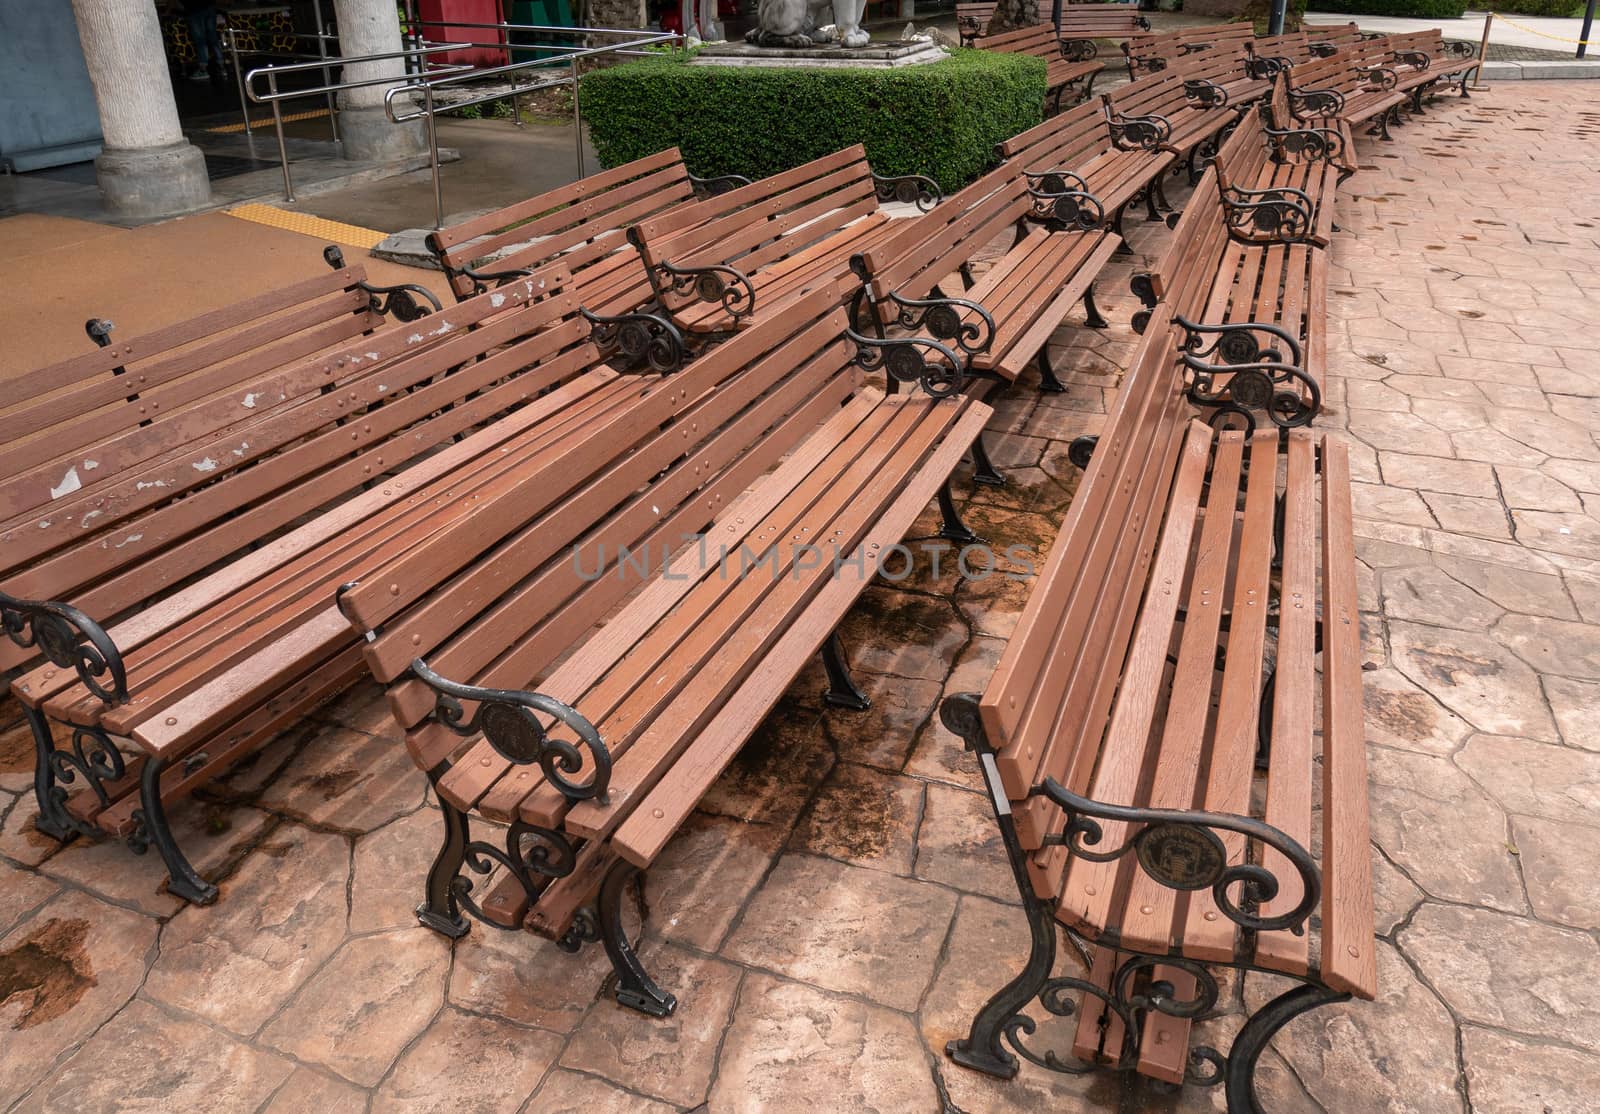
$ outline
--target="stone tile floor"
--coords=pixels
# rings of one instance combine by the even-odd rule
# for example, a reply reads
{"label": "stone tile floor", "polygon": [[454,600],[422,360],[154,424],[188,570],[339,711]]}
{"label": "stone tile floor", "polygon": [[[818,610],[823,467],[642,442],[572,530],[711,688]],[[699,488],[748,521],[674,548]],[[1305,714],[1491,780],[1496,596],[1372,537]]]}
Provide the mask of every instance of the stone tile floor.
{"label": "stone tile floor", "polygon": [[[0,1108],[21,1110],[562,1111],[1064,1111],[1183,1112],[1221,1109],[1216,1091],[1163,1094],[1135,1079],[1053,1077],[1031,1066],[1006,1085],[953,1066],[939,1052],[1021,955],[1025,934],[973,765],[932,715],[942,693],[982,688],[1024,601],[1024,586],[933,570],[924,557],[904,580],[872,588],[843,631],[874,707],[862,715],[821,709],[819,675],[805,677],[722,779],[649,879],[648,962],[683,1004],[672,1020],[653,1022],[618,1008],[601,988],[607,965],[595,947],[574,958],[530,937],[478,928],[454,946],[415,925],[411,913],[437,819],[371,688],[358,691],[287,736],[181,814],[182,835],[224,892],[212,909],[185,908],[159,890],[159,863],[112,846],[57,846],[30,831],[30,744],[18,725],[0,734]],[[1390,144],[1369,144],[1341,211],[1331,283],[1326,425],[1349,430],[1357,476],[1382,999],[1316,1012],[1287,1030],[1263,1064],[1263,1086],[1276,1112],[1576,1112],[1600,1110],[1600,638],[1600,356],[1600,239],[1591,203],[1600,168],[1584,87],[1543,83],[1442,102]],[[997,542],[1045,547],[1073,493],[1066,441],[1096,426],[1131,344],[1123,260],[1104,284],[1113,330],[1063,330],[1054,353],[1072,388],[1049,397],[1022,383],[999,404],[997,455],[1011,486],[968,491],[970,523]],[[1229,984],[1222,1015],[1204,1024],[1219,1045],[1271,987]],[[1165,230],[1130,221],[1136,248],[1159,251]]]}

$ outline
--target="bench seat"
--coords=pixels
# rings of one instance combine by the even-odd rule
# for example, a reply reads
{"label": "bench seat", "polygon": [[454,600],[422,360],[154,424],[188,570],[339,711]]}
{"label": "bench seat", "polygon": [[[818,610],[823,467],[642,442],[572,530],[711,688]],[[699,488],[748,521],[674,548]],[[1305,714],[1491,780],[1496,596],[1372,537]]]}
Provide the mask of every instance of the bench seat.
{"label": "bench seat", "polygon": [[[628,877],[648,866],[801,670],[822,650],[837,703],[862,706],[832,632],[891,549],[937,496],[950,509],[945,484],[992,411],[970,396],[885,395],[865,388],[846,341],[843,292],[824,287],[708,351],[668,377],[633,381],[625,397],[614,398],[581,444],[553,453],[516,453],[492,491],[442,507],[429,535],[341,590],[339,602],[415,762],[436,788],[446,833],[425,888],[421,922],[452,937],[468,931],[470,916],[500,928],[523,928],[575,946],[601,938],[618,972],[618,1000],[657,1016],[671,1011],[676,1000],[650,980],[621,933],[620,898]],[[469,835],[490,822],[506,824],[504,849]],[[498,868],[502,877],[481,889],[472,877]],[[963,529],[947,509],[950,536]]]}
{"label": "bench seat", "polygon": [[1293,67],[1284,74],[1291,111],[1301,121],[1338,120],[1351,129],[1367,123],[1369,133],[1389,140],[1389,130],[1410,95],[1397,88],[1395,74],[1369,60],[1374,48],[1363,40],[1325,57],[1315,59]]}
{"label": "bench seat", "polygon": [[1053,25],[1042,23],[977,38],[973,45],[985,50],[1024,54],[1040,58],[1047,63],[1046,84],[1046,107],[1052,113],[1060,110],[1063,97],[1069,88],[1081,84],[1076,91],[1076,100],[1085,100],[1090,94],[1095,76],[1104,69],[1104,64],[1093,59],[1093,45],[1085,41],[1063,42]]}
{"label": "bench seat", "polygon": [[1393,34],[1383,37],[1382,44],[1394,69],[1399,76],[1401,88],[1411,93],[1413,111],[1423,110],[1424,97],[1440,83],[1447,85],[1455,78],[1461,96],[1467,97],[1467,79],[1478,71],[1481,64],[1471,43],[1458,41],[1446,43],[1438,29]]}
{"label": "bench seat", "polygon": [[[1178,1083],[1223,1084],[1232,1114],[1259,1111],[1253,1080],[1257,1059],[1278,1029],[1307,1008],[1377,994],[1357,595],[1347,446],[1306,430],[1216,431],[1189,418],[1181,359],[1182,334],[1165,303],[1154,311],[1045,567],[985,693],[947,696],[940,716],[977,753],[1031,929],[1032,946],[1023,971],[991,999],[948,1053],[963,1065],[1008,1078],[1019,1070],[1018,1053],[1046,1069],[1083,1070],[1079,1061]],[[1189,1044],[1193,1019],[1209,1015],[1221,996],[1213,965],[1285,975],[1298,984],[1249,1016],[1228,1057]],[[1035,1047],[1023,1012],[1037,997],[1051,1013],[1077,1017],[1070,1056]],[[1057,928],[1092,953],[1088,976],[1053,976]]]}

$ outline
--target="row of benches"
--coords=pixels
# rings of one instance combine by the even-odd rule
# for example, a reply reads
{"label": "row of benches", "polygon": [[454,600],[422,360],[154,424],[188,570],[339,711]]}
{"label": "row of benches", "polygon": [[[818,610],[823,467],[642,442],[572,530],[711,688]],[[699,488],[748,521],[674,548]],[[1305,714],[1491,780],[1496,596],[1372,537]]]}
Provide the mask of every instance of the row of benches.
{"label": "row of benches", "polygon": [[[1163,521],[1198,520],[1259,558],[1265,492],[1278,431],[1227,428],[1253,402],[1288,429],[1311,420],[1333,190],[1349,165],[1348,129],[1296,127],[1288,75],[1279,69],[1259,118],[1191,96],[1160,72],[1099,109],[1103,140],[1026,165],[1031,143],[1086,141],[1088,112],[1051,119],[998,169],[921,217],[889,221],[859,148],[699,200],[674,151],[603,174],[435,236],[458,304],[424,314],[416,291],[371,289],[354,268],[33,374],[0,414],[15,444],[3,488],[8,561],[0,607],[12,667],[47,658],[12,684],[36,731],[40,828],[58,836],[105,831],[163,853],[177,894],[202,902],[216,895],[173,841],[164,808],[365,673],[379,677],[412,756],[437,788],[446,830],[419,915],[437,930],[459,935],[469,914],[576,945],[599,937],[616,965],[621,999],[651,1013],[673,1005],[642,969],[621,928],[620,899],[812,655],[822,652],[838,703],[858,704],[834,630],[886,551],[937,498],[947,538],[971,542],[945,486],[962,455],[973,452],[977,478],[1000,481],[981,451],[986,392],[1034,359],[1118,244],[1116,190],[1149,192],[1188,141],[1216,140],[1217,164],[1202,175],[1159,268],[1136,279],[1146,340],[1023,626],[1065,647],[1089,630],[1099,693],[1128,671],[1144,550]],[[1305,460],[1321,460],[1325,512],[1341,522],[1339,449],[1289,433],[1287,493],[1311,491]],[[1279,639],[1277,676],[1297,741],[1310,656]],[[1120,612],[1099,614],[1094,577],[1055,561],[1071,548],[1127,590]],[[1240,878],[1273,901],[1229,834],[1221,909],[1256,916],[1226,889]],[[1238,531],[1182,500],[1231,485],[1245,513]],[[1201,977],[1183,959],[1117,976],[1117,1017],[1135,980]],[[1235,686],[1260,692],[1263,664],[1247,634]],[[1162,550],[1178,584],[1212,583],[1182,569],[1191,547],[1176,535]],[[1305,554],[1300,503],[1266,517]],[[1089,716],[1077,757],[1084,777],[1106,764]],[[1216,434],[1184,425],[1182,397],[1224,416]],[[1216,849],[1186,829],[1157,864]],[[1343,590],[1344,552],[1335,544],[1319,578]],[[866,388],[861,372],[881,367],[909,393]],[[1282,746],[1289,785],[1310,752],[1298,741]],[[1180,655],[1186,693],[1199,683],[1199,649]],[[472,837],[475,818],[504,825],[498,843]],[[1122,764],[1160,749],[1133,732]],[[1060,691],[1043,682],[1026,700],[1048,710]],[[1335,669],[1340,709],[1359,682]],[[1080,539],[1087,515],[1119,528]],[[1087,494],[1103,489],[1118,501],[1102,515]],[[1118,949],[1144,940],[1087,929]],[[1013,242],[978,278],[994,240]],[[1296,563],[1298,585],[1318,583],[1316,568]],[[1232,638],[1226,621],[1192,638]]]}

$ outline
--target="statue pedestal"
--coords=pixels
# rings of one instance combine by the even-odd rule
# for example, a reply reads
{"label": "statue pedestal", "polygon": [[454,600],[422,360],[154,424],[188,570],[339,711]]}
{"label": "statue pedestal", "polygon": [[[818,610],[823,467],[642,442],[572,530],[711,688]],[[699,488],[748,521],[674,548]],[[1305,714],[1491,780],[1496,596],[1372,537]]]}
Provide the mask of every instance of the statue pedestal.
{"label": "statue pedestal", "polygon": [[884,42],[875,41],[864,47],[848,48],[835,43],[803,48],[776,48],[760,47],[747,43],[727,43],[710,45],[700,49],[688,64],[697,66],[862,68],[891,68],[931,63],[949,56],[936,42],[891,40]]}

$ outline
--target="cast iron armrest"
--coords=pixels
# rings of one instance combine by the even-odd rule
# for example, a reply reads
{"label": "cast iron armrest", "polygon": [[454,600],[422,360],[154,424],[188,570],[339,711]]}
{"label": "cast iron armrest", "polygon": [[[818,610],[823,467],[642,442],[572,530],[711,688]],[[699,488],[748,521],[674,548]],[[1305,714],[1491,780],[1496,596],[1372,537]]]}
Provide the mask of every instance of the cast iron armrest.
{"label": "cast iron armrest", "polygon": [[1380,65],[1371,66],[1356,66],[1355,71],[1379,89],[1386,90],[1393,89],[1397,84],[1398,76],[1394,70],[1388,67]]}
{"label": "cast iron armrest", "polygon": [[1337,52],[1337,47],[1334,43],[1325,41],[1308,42],[1308,51],[1313,57],[1320,58],[1330,57]]}
{"label": "cast iron armrest", "polygon": [[1166,69],[1167,63],[1165,59],[1157,56],[1139,57],[1132,54],[1125,42],[1123,48],[1125,58],[1131,77],[1137,77],[1140,69],[1153,73]]}
{"label": "cast iron armrest", "polygon": [[981,32],[982,26],[976,17],[968,15],[959,17],[958,22],[958,33],[961,47],[974,47],[974,42]]}
{"label": "cast iron armrest", "polygon": [[1095,59],[1098,54],[1097,44],[1093,40],[1082,38],[1060,40],[1059,44],[1061,56],[1067,61],[1078,62],[1083,62]]}
{"label": "cast iron armrest", "polygon": [[[514,765],[539,765],[547,781],[569,801],[593,799],[605,804],[612,766],[610,753],[593,724],[572,707],[547,695],[523,691],[491,689],[455,683],[433,673],[420,657],[412,662],[410,672],[435,692],[435,705],[430,718],[459,736],[470,737],[481,732],[488,743],[501,757]],[[567,776],[578,773],[589,766],[590,778],[580,783]],[[478,704],[470,718],[464,710],[463,700]],[[577,740],[554,737],[563,727]]]}
{"label": "cast iron armrest", "polygon": [[1088,189],[1085,180],[1071,171],[1024,171],[1029,184],[1028,193],[1034,200],[1034,207],[1030,215],[1032,219],[1051,222],[1064,226],[1089,230],[1102,226],[1106,219],[1104,203]]}
{"label": "cast iron armrest", "polygon": [[[441,301],[425,287],[419,284],[378,285],[364,280],[357,280],[356,285],[369,295],[369,307],[373,312],[386,317],[391,315],[403,322],[412,321],[442,309]],[[341,249],[335,245],[329,245],[323,249],[323,259],[334,270],[342,270],[346,265]],[[418,297],[427,305],[419,303]]]}
{"label": "cast iron armrest", "polygon": [[1225,88],[1208,79],[1186,79],[1183,84],[1185,97],[1190,100],[1199,102],[1202,107],[1226,107],[1229,102],[1229,94]]}
{"label": "cast iron armrest", "polygon": [[1316,206],[1304,191],[1290,187],[1278,187],[1262,190],[1255,190],[1227,187],[1221,191],[1221,200],[1225,210],[1229,237],[1243,242],[1302,243],[1311,239]]}
{"label": "cast iron armrest", "polygon": [[57,668],[72,670],[91,693],[108,706],[125,703],[128,699],[126,671],[121,655],[113,640],[97,622],[77,609],[59,602],[21,600],[0,592],[0,631],[19,647],[36,650]]}
{"label": "cast iron armrest", "polygon": [[866,336],[847,326],[845,332],[847,338],[856,344],[854,363],[864,371],[883,369],[890,378],[898,383],[917,384],[929,395],[936,398],[948,397],[959,392],[968,376],[964,363],[954,350],[932,338],[915,336],[891,338]]}
{"label": "cast iron armrest", "polygon": [[1212,49],[1215,44],[1208,42],[1196,42],[1192,43],[1179,43],[1177,49],[1180,54],[1184,54],[1197,53],[1204,50]]}
{"label": "cast iron armrest", "polygon": [[611,316],[597,315],[580,305],[579,314],[592,325],[592,337],[602,347],[616,347],[632,367],[646,367],[663,375],[679,371],[687,358],[688,348],[680,331],[668,320],[660,316],[644,312],[634,312]]}
{"label": "cast iron armrest", "polygon": [[1430,55],[1422,51],[1394,51],[1394,59],[1397,63],[1410,65],[1419,70],[1428,69],[1432,60]]}
{"label": "cast iron armrest", "polygon": [[1478,45],[1467,41],[1453,40],[1444,43],[1444,50],[1462,59],[1476,58]]}
{"label": "cast iron armrest", "polygon": [[1108,126],[1113,144],[1122,150],[1153,150],[1161,148],[1171,137],[1171,124],[1167,118],[1158,114],[1139,116],[1125,116],[1111,110],[1108,104],[1106,112]]}
{"label": "cast iron armrest", "polygon": [[728,174],[703,177],[688,172],[688,178],[692,188],[696,193],[706,197],[715,196],[752,184],[752,180],[747,177],[736,174]]}
{"label": "cast iron armrest", "polygon": [[1143,31],[1148,32],[1152,29],[1152,25],[1146,16],[1141,14],[1134,17],[1134,22],[1136,27]]}
{"label": "cast iron armrest", "polygon": [[1343,93],[1334,89],[1308,88],[1288,91],[1292,111],[1297,117],[1318,116],[1334,116],[1343,112],[1346,102]]}
{"label": "cast iron armrest", "polygon": [[1245,60],[1245,72],[1248,77],[1258,80],[1269,80],[1274,78],[1280,73],[1293,67],[1293,60],[1284,57],[1253,55]]}
{"label": "cast iron armrest", "polygon": [[915,205],[922,212],[928,212],[943,200],[943,195],[937,183],[930,177],[918,174],[894,175],[880,175],[873,171],[872,177],[878,199],[885,201],[892,200]]}
{"label": "cast iron armrest", "polygon": [[1294,155],[1333,163],[1345,156],[1344,136],[1335,129],[1316,127],[1281,129],[1263,127],[1264,134],[1285,155]]}

